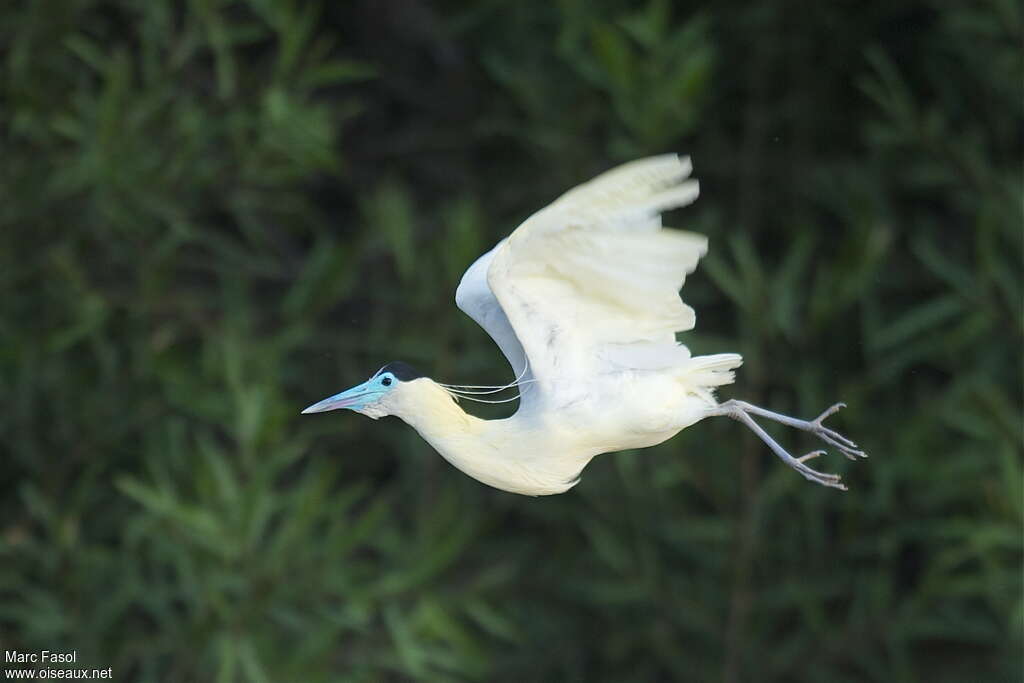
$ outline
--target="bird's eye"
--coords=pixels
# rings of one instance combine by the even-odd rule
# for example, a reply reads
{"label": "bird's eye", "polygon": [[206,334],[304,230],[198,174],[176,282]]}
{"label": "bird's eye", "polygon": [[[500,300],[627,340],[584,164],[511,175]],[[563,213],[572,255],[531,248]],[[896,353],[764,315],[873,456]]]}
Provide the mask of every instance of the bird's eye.
{"label": "bird's eye", "polygon": [[389,377],[384,377],[381,381],[382,385],[386,386],[390,386],[392,383],[392,379]]}

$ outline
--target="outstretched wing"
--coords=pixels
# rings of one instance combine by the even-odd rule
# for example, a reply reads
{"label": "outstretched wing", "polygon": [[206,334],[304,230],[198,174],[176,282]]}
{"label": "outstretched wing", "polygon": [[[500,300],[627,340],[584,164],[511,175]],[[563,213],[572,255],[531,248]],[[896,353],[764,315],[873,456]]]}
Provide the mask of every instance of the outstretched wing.
{"label": "outstretched wing", "polygon": [[507,359],[511,366],[515,377],[531,378],[526,365],[526,355],[509,321],[489,286],[487,280],[487,273],[495,253],[504,244],[504,240],[493,249],[476,260],[465,272],[456,291],[456,304],[491,336]]}
{"label": "outstretched wing", "polygon": [[[706,250],[707,238],[694,233],[662,229],[660,212],[692,203],[699,194],[698,182],[687,179],[691,170],[690,160],[673,154],[635,161],[612,170],[566,193],[546,208],[533,215],[484,258],[489,258],[486,280],[520,349],[524,352],[537,383],[527,399],[570,398],[572,385],[586,385],[595,374],[630,369],[653,369],[681,365],[689,361],[689,350],[675,341],[675,332],[693,329],[695,312],[680,300],[678,292]],[[515,364],[502,341],[488,328],[508,357]]]}

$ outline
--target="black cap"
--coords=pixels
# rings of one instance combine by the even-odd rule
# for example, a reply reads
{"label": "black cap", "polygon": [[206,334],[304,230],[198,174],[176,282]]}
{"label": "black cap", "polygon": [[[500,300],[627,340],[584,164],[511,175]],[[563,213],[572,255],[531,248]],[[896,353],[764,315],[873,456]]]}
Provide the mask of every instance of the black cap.
{"label": "black cap", "polygon": [[426,376],[407,363],[400,361],[395,361],[387,364],[380,369],[374,376],[377,376],[385,372],[389,372],[400,381],[409,381],[421,377]]}

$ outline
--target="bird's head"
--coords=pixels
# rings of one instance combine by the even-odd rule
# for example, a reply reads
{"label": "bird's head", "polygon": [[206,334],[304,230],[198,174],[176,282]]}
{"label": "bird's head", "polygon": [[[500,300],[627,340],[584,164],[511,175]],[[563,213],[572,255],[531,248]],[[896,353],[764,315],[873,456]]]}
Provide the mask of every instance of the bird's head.
{"label": "bird's head", "polygon": [[315,403],[302,411],[303,414],[325,412],[344,408],[358,412],[374,419],[399,413],[402,406],[414,391],[413,387],[416,381],[424,376],[410,365],[400,361],[395,361],[384,366],[365,382]]}

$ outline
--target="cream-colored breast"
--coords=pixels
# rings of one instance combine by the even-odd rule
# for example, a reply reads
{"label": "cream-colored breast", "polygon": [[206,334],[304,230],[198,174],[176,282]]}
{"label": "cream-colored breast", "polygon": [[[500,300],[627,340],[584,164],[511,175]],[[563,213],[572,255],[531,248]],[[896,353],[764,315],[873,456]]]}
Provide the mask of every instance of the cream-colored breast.
{"label": "cream-colored breast", "polygon": [[418,431],[446,460],[465,473],[481,482],[498,489],[526,495],[550,495],[564,492],[575,485],[583,468],[598,451],[581,446],[578,441],[560,430],[537,430],[520,417],[514,416],[508,419],[486,421],[473,418],[469,429],[463,432],[428,429]]}

